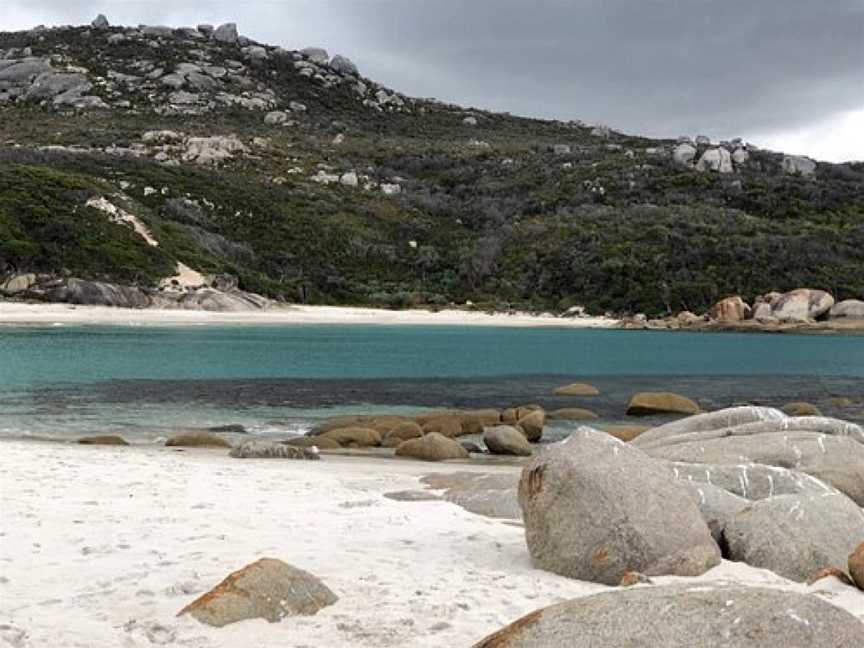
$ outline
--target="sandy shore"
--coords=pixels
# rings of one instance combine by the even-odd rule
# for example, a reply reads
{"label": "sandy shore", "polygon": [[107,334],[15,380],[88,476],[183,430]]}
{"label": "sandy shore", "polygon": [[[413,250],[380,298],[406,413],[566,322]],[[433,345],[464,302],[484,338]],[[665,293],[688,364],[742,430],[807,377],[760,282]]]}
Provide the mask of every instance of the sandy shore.
{"label": "sandy shore", "polygon": [[398,311],[356,307],[341,307],[296,305],[262,311],[232,312],[214,312],[191,310],[126,309],[96,306],[78,306],[66,304],[40,304],[0,301],[0,325],[198,325],[217,324],[246,325],[311,324],[423,325],[452,325],[521,327],[611,328],[617,324],[617,320],[598,317],[592,318],[561,318],[520,313],[508,314],[503,313],[489,314],[482,312],[463,310],[444,310],[437,312],[421,310],[402,310]]}
{"label": "sandy shore", "polygon": [[[328,456],[319,462],[231,459],[221,451],[179,451],[150,447],[112,448],[15,441],[0,442],[3,464],[0,486],[0,645],[28,648],[168,646],[278,648],[325,645],[332,648],[467,646],[517,617],[551,603],[608,589],[534,569],[530,564],[521,528],[512,522],[477,516],[447,502],[401,502],[382,497],[388,491],[419,488],[419,475],[481,468]],[[341,599],[314,617],[288,618],[274,625],[257,619],[217,629],[176,614],[181,608],[232,571],[264,556],[282,559],[318,575]],[[724,563],[698,579],[657,578],[655,582],[735,582],[803,591],[814,589],[739,563]],[[860,592],[822,580],[820,596],[864,619]],[[513,471],[513,467],[483,467],[483,471]]]}

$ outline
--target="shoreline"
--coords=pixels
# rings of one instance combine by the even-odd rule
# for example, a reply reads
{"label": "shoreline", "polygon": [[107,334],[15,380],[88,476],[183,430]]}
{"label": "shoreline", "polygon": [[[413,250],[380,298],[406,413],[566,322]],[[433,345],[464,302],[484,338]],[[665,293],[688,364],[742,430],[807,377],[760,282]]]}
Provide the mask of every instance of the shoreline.
{"label": "shoreline", "polygon": [[619,325],[619,320],[600,317],[562,318],[519,312],[513,314],[447,309],[436,312],[424,310],[388,310],[365,307],[288,305],[267,310],[235,312],[218,312],[199,310],[134,309],[54,303],[49,304],[0,301],[0,326],[46,326],[69,325],[149,326],[255,325],[354,324],[358,325],[477,326],[526,328],[586,328],[613,329]]}

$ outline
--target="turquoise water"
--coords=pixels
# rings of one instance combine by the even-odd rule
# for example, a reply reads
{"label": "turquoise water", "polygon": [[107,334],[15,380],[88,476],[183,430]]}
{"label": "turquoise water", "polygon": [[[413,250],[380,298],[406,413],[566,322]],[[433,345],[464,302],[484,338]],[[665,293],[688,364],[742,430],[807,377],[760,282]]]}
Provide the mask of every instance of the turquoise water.
{"label": "turquoise water", "polygon": [[[621,420],[628,396],[637,389],[671,389],[701,400],[707,406],[721,406],[744,400],[777,404],[798,398],[822,402],[830,410],[830,396],[849,396],[864,409],[864,338],[739,334],[712,334],[601,330],[303,325],[244,327],[94,327],[0,328],[0,434],[66,436],[89,432],[116,431],[151,439],[180,428],[239,422],[258,432],[303,432],[315,418],[348,411],[414,411],[419,408],[503,406],[534,401],[548,407],[589,406],[609,420]],[[552,388],[571,380],[589,380],[600,387],[604,396],[589,401],[551,397]]]}

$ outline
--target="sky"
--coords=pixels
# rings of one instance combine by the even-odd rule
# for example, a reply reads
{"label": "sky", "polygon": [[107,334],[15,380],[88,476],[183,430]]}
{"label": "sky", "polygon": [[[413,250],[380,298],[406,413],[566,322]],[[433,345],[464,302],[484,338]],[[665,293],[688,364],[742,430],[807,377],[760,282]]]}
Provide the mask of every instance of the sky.
{"label": "sky", "polygon": [[178,26],[235,21],[241,33],[259,41],[292,49],[317,45],[352,58],[364,75],[410,96],[432,97],[468,106],[531,116],[602,123],[624,132],[659,137],[705,134],[716,140],[740,137],[761,147],[832,161],[864,160],[864,0],[425,0],[81,0],[0,0],[0,30],[28,29],[38,24],[83,24],[102,11],[114,25],[160,24]]}

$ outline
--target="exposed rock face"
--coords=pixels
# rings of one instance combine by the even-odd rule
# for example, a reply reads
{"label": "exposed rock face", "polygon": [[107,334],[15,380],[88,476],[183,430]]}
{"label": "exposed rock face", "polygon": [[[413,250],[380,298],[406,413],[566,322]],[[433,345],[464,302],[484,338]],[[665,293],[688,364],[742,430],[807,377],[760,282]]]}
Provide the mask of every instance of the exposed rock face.
{"label": "exposed rock face", "polygon": [[140,289],[71,278],[66,280],[59,280],[45,287],[45,295],[51,301],[83,305],[96,305],[131,308],[145,308],[151,305],[151,298]]}
{"label": "exposed rock face", "polygon": [[186,142],[186,149],[182,156],[183,160],[205,165],[216,164],[233,158],[236,154],[248,152],[248,148],[234,135],[228,136],[190,137]]}
{"label": "exposed rock face", "polygon": [[231,448],[232,444],[227,440],[213,434],[202,432],[191,432],[173,436],[166,441],[165,445],[169,447],[208,447]]}
{"label": "exposed rock face", "polygon": [[107,29],[110,25],[105,15],[100,13],[91,23],[91,26],[95,29]]}
{"label": "exposed rock face", "polygon": [[698,150],[690,143],[680,143],[673,151],[673,159],[676,164],[688,167],[692,166]]}
{"label": "exposed rock face", "polygon": [[344,427],[325,432],[319,436],[331,439],[337,442],[344,447],[354,446],[361,447],[369,447],[381,445],[381,434],[376,430],[370,428],[356,427]]}
{"label": "exposed rock face", "polygon": [[680,436],[686,434],[722,430],[748,423],[766,421],[773,422],[785,421],[788,417],[781,411],[773,408],[750,406],[741,406],[700,414],[666,424],[653,428],[642,435],[637,445],[644,445],[672,437]]}
{"label": "exposed rock face", "polygon": [[785,156],[782,162],[782,169],[784,173],[805,176],[809,176],[815,173],[817,166],[816,162],[806,157],[800,156]]}
{"label": "exposed rock face", "polygon": [[748,500],[712,484],[686,481],[681,481],[683,485],[699,509],[711,533],[713,539],[720,545],[722,538],[722,534],[730,520],[739,512],[751,504]]}
{"label": "exposed rock face", "polygon": [[600,391],[592,385],[585,383],[574,383],[569,385],[563,386],[555,389],[553,393],[559,396],[595,396],[600,394]]}
{"label": "exposed rock face", "polygon": [[280,111],[271,111],[265,115],[264,120],[265,124],[272,125],[278,125],[282,124],[287,120],[288,116],[286,112]]}
{"label": "exposed rock face", "polygon": [[818,496],[838,492],[832,487],[818,479],[805,473],[776,466],[750,463],[744,464],[718,464],[672,462],[668,465],[676,479],[688,484],[715,486],[744,499],[751,501],[761,500],[780,495]]}
{"label": "exposed rock face", "polygon": [[8,295],[14,295],[28,290],[29,288],[37,283],[37,276],[32,273],[26,273],[22,274],[15,274],[3,280],[0,280],[0,293]]}
{"label": "exposed rock face", "polygon": [[723,322],[738,322],[748,318],[751,312],[750,306],[746,304],[740,296],[732,296],[724,299],[716,303],[709,311],[708,315],[713,320]]}
{"label": "exposed rock face", "polygon": [[731,153],[732,160],[736,166],[740,166],[746,164],[749,159],[749,152],[744,148],[737,148]]}
{"label": "exposed rock face", "polygon": [[487,427],[483,435],[483,440],[490,453],[504,455],[530,456],[533,452],[524,434],[512,426],[500,425],[493,427]]}
{"label": "exposed rock face", "polygon": [[580,428],[572,436],[535,457],[523,470],[519,485],[518,498],[523,512],[528,548],[537,567],[569,577],[617,586],[626,571],[638,571],[650,576],[667,574],[698,575],[719,563],[720,553],[696,505],[684,487],[673,479],[667,467],[613,437],[589,428]]}
{"label": "exposed rock face", "polygon": [[323,65],[327,64],[330,59],[328,52],[324,49],[315,47],[308,47],[299,51],[303,54],[311,61],[316,64]]}
{"label": "exposed rock face", "polygon": [[830,311],[830,319],[836,319],[864,320],[864,301],[858,300],[845,300],[835,304]]}
{"label": "exposed rock face", "polygon": [[84,75],[77,73],[65,73],[45,72],[36,77],[32,84],[25,94],[25,99],[35,101],[52,98],[63,93],[74,89],[82,94],[92,87]]}
{"label": "exposed rock face", "polygon": [[812,648],[854,648],[864,644],[864,624],[849,613],[815,596],[771,589],[706,585],[698,588],[682,585],[643,587],[607,592],[554,605],[531,613],[476,644],[474,648],[593,648],[601,646],[664,647],[669,646],[718,648],[777,648],[779,639],[782,645]]}
{"label": "exposed rock face", "polygon": [[847,436],[839,436],[807,431],[774,432],[751,434],[737,434],[733,431],[729,436],[712,437],[710,433],[679,441],[672,439],[661,444],[643,445],[638,438],[636,444],[653,457],[689,463],[732,464],[747,462],[790,468],[811,475],[844,493],[860,505],[864,505],[864,445]]}
{"label": "exposed rock face", "polygon": [[628,405],[627,415],[642,416],[664,413],[697,414],[700,410],[698,404],[683,396],[668,392],[640,392],[632,396]]}
{"label": "exposed rock face", "polygon": [[834,305],[834,298],[828,293],[822,290],[804,289],[797,289],[784,294],[772,304],[772,315],[782,321],[804,322],[815,319],[824,314],[829,312]]}
{"label": "exposed rock face", "polygon": [[428,461],[439,461],[455,459],[464,459],[469,457],[469,453],[457,442],[440,434],[433,432],[426,434],[420,438],[405,441],[398,446],[395,452],[396,456],[408,457]]}
{"label": "exposed rock face", "polygon": [[704,152],[700,158],[696,167],[698,171],[713,171],[721,173],[733,173],[732,159],[730,153],[724,148],[710,148]]}
{"label": "exposed rock face", "polygon": [[317,460],[321,458],[314,450],[279,443],[257,440],[249,440],[232,449],[229,455],[235,458],[267,458],[313,460]]}
{"label": "exposed rock face", "polygon": [[358,70],[355,64],[349,58],[339,55],[334,55],[330,62],[330,68],[338,74],[349,75],[358,75]]}
{"label": "exposed rock face", "polygon": [[758,501],[736,514],[727,524],[723,533],[731,559],[743,561],[754,566],[768,569],[786,578],[804,583],[818,570],[829,567],[846,570],[849,555],[864,535],[864,511],[846,496],[836,492],[816,496],[781,495]]}
{"label": "exposed rock face", "polygon": [[309,573],[276,559],[263,558],[231,574],[213,589],[183,608],[177,615],[189,614],[202,623],[219,627],[247,619],[262,618],[272,623],[277,622],[288,616],[312,616],[321,609],[335,603],[339,598],[317,578]]}
{"label": "exposed rock face", "polygon": [[235,43],[238,39],[238,35],[237,28],[235,23],[228,23],[220,25],[213,33],[212,36],[217,41],[228,43]]}

